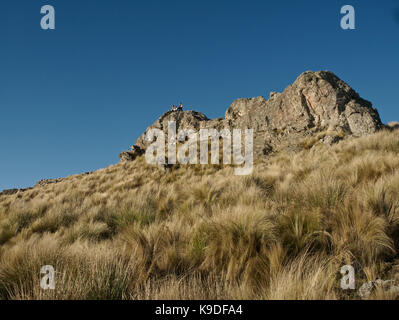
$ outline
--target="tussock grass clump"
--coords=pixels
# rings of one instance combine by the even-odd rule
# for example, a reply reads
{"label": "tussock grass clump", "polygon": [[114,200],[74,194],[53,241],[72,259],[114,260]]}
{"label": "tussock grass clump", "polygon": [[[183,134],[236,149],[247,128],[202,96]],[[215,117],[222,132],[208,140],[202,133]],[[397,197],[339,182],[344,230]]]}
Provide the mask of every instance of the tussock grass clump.
{"label": "tussock grass clump", "polygon": [[216,271],[225,274],[226,280],[231,281],[238,281],[242,279],[253,284],[258,284],[263,281],[267,281],[268,270],[267,251],[270,246],[276,242],[276,234],[275,225],[265,213],[257,213],[251,212],[248,208],[231,212],[225,212],[216,218],[206,222],[200,227],[196,239],[200,238],[200,243],[203,247],[203,255],[200,269],[210,272]]}
{"label": "tussock grass clump", "polygon": [[[329,133],[320,133],[316,140],[305,141],[300,152],[280,152],[256,164],[252,176],[236,177],[231,166],[176,166],[165,172],[145,163],[144,156],[132,162],[120,163],[87,175],[75,175],[53,184],[6,196],[0,196],[0,298],[5,299],[340,299],[359,298],[356,292],[348,293],[340,289],[340,267],[349,263],[355,267],[357,285],[378,278],[399,279],[398,265],[399,231],[399,130],[389,130],[365,137],[346,139],[331,147],[316,142]],[[45,265],[53,265],[56,272],[56,289],[44,291],[40,286],[40,268]],[[370,298],[396,298],[391,293],[376,291]]]}

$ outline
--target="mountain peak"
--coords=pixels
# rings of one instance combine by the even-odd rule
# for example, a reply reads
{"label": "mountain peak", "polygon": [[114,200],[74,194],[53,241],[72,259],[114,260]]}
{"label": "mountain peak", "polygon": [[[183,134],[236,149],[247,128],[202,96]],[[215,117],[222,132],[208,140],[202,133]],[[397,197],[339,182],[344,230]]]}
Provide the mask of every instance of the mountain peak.
{"label": "mountain peak", "polygon": [[[146,132],[152,128],[163,129],[167,135],[168,121],[176,121],[177,129],[181,128],[198,130],[202,128],[214,128],[219,130],[223,128],[254,129],[254,142],[255,154],[260,156],[285,147],[292,147],[299,144],[305,138],[323,132],[340,132],[339,138],[327,141],[338,141],[343,136],[361,136],[373,133],[384,127],[377,111],[370,102],[363,99],[347,84],[330,71],[307,71],[298,76],[298,78],[281,93],[272,91],[268,100],[261,96],[253,98],[241,98],[234,101],[226,111],[224,118],[209,120],[202,112],[190,111],[166,111],[154,124],[147,128]],[[144,149],[151,143],[145,141],[145,132],[136,142],[137,147]]]}

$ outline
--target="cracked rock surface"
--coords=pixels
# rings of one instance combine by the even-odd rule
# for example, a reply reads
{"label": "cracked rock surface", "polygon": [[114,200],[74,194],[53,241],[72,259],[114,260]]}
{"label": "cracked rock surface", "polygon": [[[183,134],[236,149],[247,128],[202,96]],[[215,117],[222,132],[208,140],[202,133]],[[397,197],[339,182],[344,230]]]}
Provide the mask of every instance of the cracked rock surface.
{"label": "cracked rock surface", "polygon": [[[303,139],[324,131],[339,132],[346,136],[361,136],[373,133],[384,127],[377,111],[370,102],[363,99],[347,84],[330,71],[306,72],[301,74],[292,85],[288,86],[282,93],[276,92],[271,92],[268,101],[263,96],[252,98],[241,98],[234,101],[226,111],[224,118],[210,119],[200,112],[192,111],[167,111],[137,139],[136,146],[145,151],[150,143],[145,140],[145,134],[151,127],[163,130],[167,137],[168,121],[175,121],[178,129],[192,129],[197,131],[202,128],[213,128],[220,130],[224,128],[233,129],[254,129],[254,148],[255,156],[262,156],[284,148],[295,148]],[[328,145],[336,141],[328,141]]]}

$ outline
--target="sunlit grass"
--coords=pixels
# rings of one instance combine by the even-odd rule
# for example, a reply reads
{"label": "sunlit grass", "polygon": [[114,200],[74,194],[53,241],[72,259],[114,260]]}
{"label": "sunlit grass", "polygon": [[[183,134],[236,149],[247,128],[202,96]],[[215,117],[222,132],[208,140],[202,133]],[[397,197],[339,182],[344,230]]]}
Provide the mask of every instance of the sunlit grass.
{"label": "sunlit grass", "polygon": [[[143,156],[132,162],[122,163],[85,175],[71,176],[60,182],[7,196],[0,196],[0,298],[7,299],[336,299],[359,298],[355,292],[349,295],[339,288],[340,266],[351,263],[356,269],[357,283],[384,277],[399,278],[397,263],[399,239],[399,130],[380,132],[370,136],[345,140],[331,147],[312,141],[303,142],[303,150],[296,153],[281,152],[256,164],[252,176],[236,177],[231,166],[179,166],[163,171],[146,163]],[[40,287],[40,268],[44,265],[53,265],[56,271],[56,290],[43,291]],[[371,298],[395,298],[390,294],[378,291]]]}

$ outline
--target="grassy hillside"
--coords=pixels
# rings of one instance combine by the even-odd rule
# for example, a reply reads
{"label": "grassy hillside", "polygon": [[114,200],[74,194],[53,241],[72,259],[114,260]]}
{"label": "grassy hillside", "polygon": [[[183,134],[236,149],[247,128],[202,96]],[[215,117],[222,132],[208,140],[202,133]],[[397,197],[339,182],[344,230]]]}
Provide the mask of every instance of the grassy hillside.
{"label": "grassy hillside", "polygon": [[[357,299],[357,292],[340,290],[340,267],[349,263],[355,267],[357,288],[367,280],[394,279],[398,270],[399,224],[399,130],[391,132],[385,131],[367,137],[346,140],[330,148],[320,144],[295,154],[281,153],[256,166],[252,175],[245,177],[234,176],[233,168],[218,166],[183,166],[165,172],[146,164],[143,157],[131,162],[114,165],[87,175],[71,176],[62,181],[0,198],[0,298],[13,299],[220,299]],[[56,290],[40,289],[40,268],[44,265],[54,265],[56,272]],[[394,298],[378,291],[372,298]]]}

